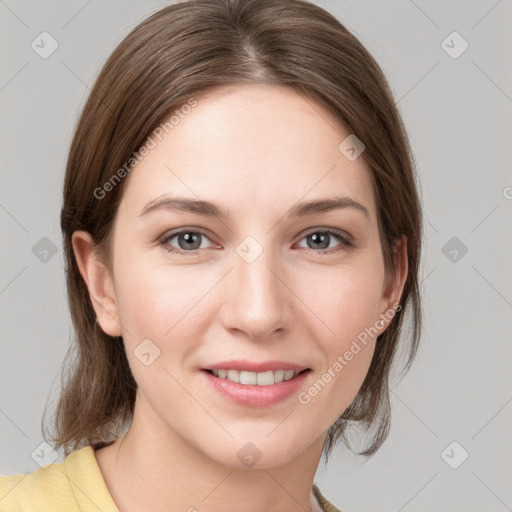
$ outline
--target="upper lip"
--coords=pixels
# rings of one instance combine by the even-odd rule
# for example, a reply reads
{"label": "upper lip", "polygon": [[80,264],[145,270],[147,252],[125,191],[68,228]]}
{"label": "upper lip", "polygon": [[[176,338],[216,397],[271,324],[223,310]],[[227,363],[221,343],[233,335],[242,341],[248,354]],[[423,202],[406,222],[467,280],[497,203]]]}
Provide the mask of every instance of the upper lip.
{"label": "upper lip", "polygon": [[213,364],[203,369],[213,370],[211,369],[238,370],[247,371],[259,373],[260,372],[282,370],[292,370],[301,371],[309,368],[304,366],[289,362],[273,360],[259,362],[244,360],[230,360]]}

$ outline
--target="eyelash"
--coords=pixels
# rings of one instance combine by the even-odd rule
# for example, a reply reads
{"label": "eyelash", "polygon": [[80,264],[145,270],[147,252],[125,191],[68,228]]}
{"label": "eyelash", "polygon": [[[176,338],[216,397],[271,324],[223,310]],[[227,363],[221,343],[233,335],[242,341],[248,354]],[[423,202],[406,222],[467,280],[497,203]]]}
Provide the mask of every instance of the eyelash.
{"label": "eyelash", "polygon": [[[353,240],[345,235],[342,231],[330,228],[330,229],[311,231],[303,236],[299,241],[301,241],[311,235],[316,234],[327,234],[336,238],[337,238],[340,243],[339,245],[333,248],[321,250],[306,248],[309,251],[323,255],[328,255],[339,251],[343,249],[349,249],[355,247],[355,244]],[[183,233],[196,234],[201,235],[209,239],[208,235],[204,232],[199,230],[185,229],[180,229],[169,234],[160,240],[160,244],[169,252],[188,256],[192,256],[196,255],[202,249],[198,249],[190,251],[185,251],[169,245],[169,241]]]}

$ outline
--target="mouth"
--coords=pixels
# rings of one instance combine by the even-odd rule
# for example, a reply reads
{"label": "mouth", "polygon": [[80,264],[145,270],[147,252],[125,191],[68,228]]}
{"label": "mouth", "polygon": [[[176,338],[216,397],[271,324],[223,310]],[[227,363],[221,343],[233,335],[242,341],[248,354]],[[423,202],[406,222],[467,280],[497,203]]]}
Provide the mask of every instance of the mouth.
{"label": "mouth", "polygon": [[294,369],[285,369],[269,370],[261,372],[248,371],[244,370],[233,369],[211,368],[201,370],[219,379],[224,379],[231,382],[244,385],[261,386],[270,386],[294,379],[300,375],[312,371],[308,368]]}
{"label": "mouth", "polygon": [[273,406],[291,399],[305,383],[312,369],[288,363],[275,361],[263,363],[245,362],[221,362],[214,367],[201,369],[200,373],[205,377],[205,382],[223,398],[240,406],[254,408],[264,408]]}

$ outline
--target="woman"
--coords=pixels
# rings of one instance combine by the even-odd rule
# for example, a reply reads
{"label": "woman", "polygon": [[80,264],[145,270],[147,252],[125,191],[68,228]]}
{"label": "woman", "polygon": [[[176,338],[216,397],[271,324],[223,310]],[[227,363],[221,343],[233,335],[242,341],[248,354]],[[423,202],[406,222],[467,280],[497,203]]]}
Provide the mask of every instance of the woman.
{"label": "woman", "polygon": [[[355,424],[368,433],[368,445],[359,453],[370,457],[386,439],[389,427],[389,370],[400,345],[408,352],[407,370],[417,349],[421,323],[418,271],[421,245],[421,210],[408,140],[383,72],[357,39],[333,17],[316,5],[297,0],[194,0],[170,5],[146,19],[123,40],[102,68],[81,115],[69,152],[61,217],[66,257],[69,301],[79,351],[64,386],[55,416],[54,450],[64,448],[66,462],[47,465],[31,474],[0,478],[0,511],[37,510],[267,511],[336,510],[313,482],[320,458],[342,440],[348,447],[347,428]],[[404,310],[412,312],[412,336],[399,342]]]}

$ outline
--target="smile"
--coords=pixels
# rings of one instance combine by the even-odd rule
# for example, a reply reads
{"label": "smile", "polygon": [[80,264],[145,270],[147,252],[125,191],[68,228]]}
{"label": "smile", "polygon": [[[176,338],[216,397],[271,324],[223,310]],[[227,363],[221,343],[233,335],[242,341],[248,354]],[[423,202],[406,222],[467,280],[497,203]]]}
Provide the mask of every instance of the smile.
{"label": "smile", "polygon": [[280,369],[273,371],[256,372],[230,369],[231,370],[221,369],[214,369],[210,370],[206,370],[215,376],[221,379],[226,379],[232,382],[247,385],[269,386],[292,379],[301,373],[308,370],[286,370]]}
{"label": "smile", "polygon": [[214,368],[210,369],[203,369],[199,372],[205,379],[207,385],[225,400],[240,406],[255,408],[263,408],[272,406],[291,398],[299,392],[312,370],[308,368],[295,369],[281,369],[267,370],[258,372],[246,370]]}

